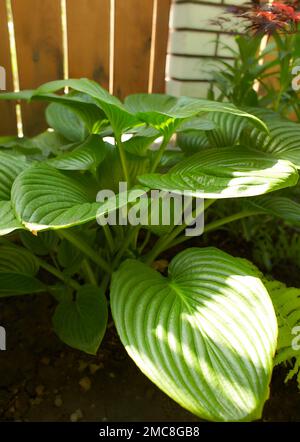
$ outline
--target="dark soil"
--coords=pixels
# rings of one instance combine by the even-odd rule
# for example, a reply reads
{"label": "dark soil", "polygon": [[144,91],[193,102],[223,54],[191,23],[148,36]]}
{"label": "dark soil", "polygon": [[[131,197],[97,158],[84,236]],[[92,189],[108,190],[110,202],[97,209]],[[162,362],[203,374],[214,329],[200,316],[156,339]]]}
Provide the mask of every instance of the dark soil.
{"label": "dark soil", "polygon": [[[59,341],[52,329],[51,318],[56,302],[48,295],[3,299],[0,303],[0,324],[7,329],[7,351],[0,352],[0,421],[20,420],[29,421],[158,421],[198,421],[196,417],[184,410],[155,387],[139,370],[127,355],[118,338],[113,324],[110,325],[97,357],[89,356],[68,347]],[[281,367],[275,369],[271,387],[271,396],[266,404],[263,417],[263,421],[300,421],[300,395],[295,381],[283,383],[288,369]],[[215,239],[220,247],[232,253],[232,244],[224,242],[221,247],[220,237]],[[243,250],[235,245],[233,255],[247,256],[247,249]],[[293,280],[293,272],[289,269],[288,277]],[[295,271],[295,279],[299,278],[299,271]],[[210,243],[215,242],[210,237]]]}
{"label": "dark soil", "polygon": [[161,392],[142,374],[130,359],[120,343],[113,326],[110,326],[98,355],[93,357],[69,348],[59,341],[51,327],[51,316],[56,302],[48,295],[40,295],[5,300],[0,303],[1,323],[7,330],[7,351],[0,352],[0,420],[53,421],[67,421],[72,420],[97,421],[197,421],[195,417],[184,410]]}

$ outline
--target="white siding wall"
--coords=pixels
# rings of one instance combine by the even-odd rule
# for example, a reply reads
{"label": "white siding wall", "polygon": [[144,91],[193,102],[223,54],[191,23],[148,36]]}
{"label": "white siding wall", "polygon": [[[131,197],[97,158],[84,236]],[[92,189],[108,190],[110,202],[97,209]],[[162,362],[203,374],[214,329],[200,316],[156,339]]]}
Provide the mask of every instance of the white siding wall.
{"label": "white siding wall", "polygon": [[206,97],[211,77],[211,71],[216,68],[216,64],[212,61],[217,58],[224,58],[231,64],[232,53],[224,45],[235,47],[234,37],[228,33],[220,32],[220,27],[211,23],[211,20],[218,18],[224,13],[226,6],[231,5],[243,4],[246,0],[173,0],[170,19],[170,36],[167,60],[167,83],[166,88],[168,93],[172,95],[185,95],[197,97]]}

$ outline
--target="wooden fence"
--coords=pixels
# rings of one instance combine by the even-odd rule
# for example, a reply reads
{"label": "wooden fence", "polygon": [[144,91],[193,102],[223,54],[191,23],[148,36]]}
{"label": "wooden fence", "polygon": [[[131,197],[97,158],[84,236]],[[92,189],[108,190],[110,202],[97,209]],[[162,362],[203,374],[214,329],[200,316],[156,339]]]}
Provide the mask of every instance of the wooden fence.
{"label": "wooden fence", "polygon": [[[20,89],[33,89],[45,82],[57,79],[87,77],[95,80],[121,98],[131,93],[142,92],[163,92],[165,87],[165,64],[167,48],[169,15],[171,0],[0,0],[0,65],[6,69],[7,84],[6,90],[14,90],[13,74],[18,76]],[[21,115],[24,134],[31,135],[39,132],[47,127],[43,115],[43,104],[35,103],[31,105],[22,104]],[[16,111],[14,104],[0,102],[0,135],[17,134]],[[16,52],[13,67],[11,54],[15,46]],[[13,19],[8,26],[9,17]]]}

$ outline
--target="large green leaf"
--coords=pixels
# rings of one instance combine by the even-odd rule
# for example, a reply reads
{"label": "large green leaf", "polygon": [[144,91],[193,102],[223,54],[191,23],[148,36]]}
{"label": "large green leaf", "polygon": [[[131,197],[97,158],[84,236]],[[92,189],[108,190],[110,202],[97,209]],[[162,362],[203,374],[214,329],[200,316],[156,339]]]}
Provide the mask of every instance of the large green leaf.
{"label": "large green leaf", "polygon": [[267,130],[265,124],[257,117],[239,109],[229,103],[223,103],[207,100],[184,97],[177,98],[166,95],[158,94],[135,94],[127,97],[125,101],[126,108],[131,112],[136,114],[138,118],[165,134],[169,134],[175,131],[183,120],[188,119],[202,113],[215,112],[223,112],[250,119],[253,123],[262,129]]}
{"label": "large green leaf", "polygon": [[0,99],[3,100],[30,100],[32,97],[34,91],[32,90],[22,90],[24,91],[14,92],[1,92],[0,95]]}
{"label": "large green leaf", "polygon": [[38,164],[20,174],[14,183],[12,190],[12,205],[18,219],[30,230],[34,231],[46,229],[50,227],[56,228],[65,227],[69,227],[95,219],[96,214],[99,204],[92,201],[85,188],[78,182],[72,178],[46,164]]}
{"label": "large green leaf", "polygon": [[300,136],[300,124],[282,118],[276,113],[263,109],[249,108],[249,112],[253,112],[257,117],[265,121],[268,125],[269,133],[248,123],[247,119],[231,114],[218,112],[212,113],[211,118],[216,127],[210,131],[196,131],[189,133],[180,134],[178,138],[178,144],[185,151],[190,152],[194,152],[205,147],[221,147],[232,146],[239,143],[243,146],[253,149],[260,150],[276,158],[290,161],[299,168],[300,166],[300,146],[299,142]]}
{"label": "large green leaf", "polygon": [[138,121],[134,115],[130,113],[118,99],[110,94],[95,82],[84,78],[79,80],[73,79],[49,82],[43,85],[35,91],[34,97],[42,97],[45,95],[50,94],[67,86],[78,92],[89,95],[98,106],[103,110],[115,133],[120,135],[125,130],[136,125]]}
{"label": "large green leaf", "polygon": [[16,219],[14,212],[11,205],[11,201],[0,201],[0,236],[6,235],[10,233],[15,230],[23,228],[22,224]]}
{"label": "large green leaf", "polygon": [[254,147],[274,156],[276,158],[282,159],[290,161],[300,168],[300,124],[281,118],[276,114],[270,114],[274,117],[265,117],[267,122],[270,133],[268,134],[256,128],[246,128],[241,136],[241,143],[250,147]]}
{"label": "large green leaf", "polygon": [[0,147],[5,147],[12,146],[10,145],[15,143],[20,139],[16,136],[0,136]]}
{"label": "large green leaf", "polygon": [[194,130],[196,131],[191,131],[187,133],[179,133],[177,136],[177,144],[183,152],[184,152],[190,155],[195,153],[201,150],[201,149],[211,147],[210,143],[208,140],[206,133],[203,131]]}
{"label": "large green leaf", "polygon": [[270,214],[283,219],[289,223],[296,226],[300,226],[300,204],[296,202],[289,198],[283,196],[279,196],[275,195],[265,195],[255,198],[247,200],[246,205],[252,207],[254,207],[262,211],[262,213]]}
{"label": "large green leaf", "polygon": [[36,275],[39,269],[39,265],[37,261],[34,256],[25,249],[21,247],[15,245],[11,245],[3,244],[2,246],[0,242],[0,273],[20,273],[25,275],[34,276]]}
{"label": "large green leaf", "polygon": [[298,180],[298,172],[291,162],[275,159],[263,153],[243,148],[224,148],[222,149],[210,149],[194,155],[181,162],[165,174],[147,174],[139,177],[139,181],[149,187],[180,193],[185,192],[197,197],[212,198],[247,197],[262,194],[286,187],[295,185]]}
{"label": "large green leaf", "polygon": [[113,276],[111,291],[111,308],[119,335],[127,351],[142,371],[160,388],[182,406],[204,419],[219,421],[237,421],[257,419],[261,416],[263,405],[268,396],[277,336],[277,324],[272,304],[266,290],[253,266],[246,261],[231,256],[217,249],[188,249],[176,256],[170,264],[167,278],[140,262],[133,260],[125,261]]}
{"label": "large green leaf", "polygon": [[[209,115],[210,120],[213,125],[212,130],[208,130],[200,129],[178,134],[177,141],[179,147],[185,152],[190,154],[199,151],[204,148],[219,147],[229,147],[238,144],[242,132],[245,127],[249,126],[249,120],[243,117],[228,113],[214,112]],[[255,143],[250,147],[255,148]],[[266,134],[265,130],[260,132]]]}
{"label": "large green leaf", "polygon": [[23,147],[22,154],[23,152],[26,156],[28,151],[33,148],[37,148],[42,151],[44,158],[39,158],[39,160],[48,157],[50,153],[54,154],[58,154],[65,149],[70,145],[68,140],[63,136],[57,132],[48,130],[24,142],[20,147]]}
{"label": "large green leaf", "polygon": [[47,290],[46,286],[37,279],[31,276],[15,272],[7,272],[5,273],[0,273],[0,298],[3,297],[23,295],[28,294],[32,294],[44,292]]}
{"label": "large green leaf", "polygon": [[106,331],[108,314],[106,298],[102,291],[96,287],[87,285],[80,288],[76,296],[76,300],[63,300],[57,307],[53,318],[53,322],[55,331],[63,342],[70,346],[83,351],[87,353],[95,355],[100,345]]}
{"label": "large green leaf", "polygon": [[188,119],[183,121],[177,129],[178,134],[179,133],[184,132],[188,132],[196,130],[205,131],[210,131],[214,129],[215,125],[212,119],[210,119],[202,117],[194,117],[190,119]]}
{"label": "large green leaf", "polygon": [[101,161],[103,161],[106,155],[107,151],[105,144],[102,139],[99,135],[90,135],[84,142],[78,145],[71,151],[62,154],[54,158],[47,161],[48,164],[55,168],[63,170],[88,170],[90,169],[95,171]]}
{"label": "large green leaf", "polygon": [[[168,171],[169,169],[177,164],[185,158],[185,156],[183,152],[179,150],[170,148],[171,149],[166,149],[163,154],[158,167],[159,171]],[[150,153],[154,156],[156,155],[156,154],[155,150]]]}
{"label": "large green leaf", "polygon": [[27,162],[25,156],[5,151],[0,151],[0,235],[4,235],[22,227],[16,218],[12,210],[10,199],[11,197],[11,188],[14,181],[21,171],[29,167],[30,163]]}
{"label": "large green leaf", "polygon": [[[215,126],[214,130],[206,132],[206,135],[212,147],[228,147],[233,146],[238,143],[241,134],[243,130],[247,125],[250,126],[248,121],[244,118],[231,114],[221,113],[217,112],[211,114],[211,120],[214,122]],[[256,148],[253,144],[252,148]],[[267,133],[264,130],[263,133]]]}
{"label": "large green leaf", "polygon": [[10,198],[11,188],[14,181],[21,171],[28,167],[29,165],[26,160],[25,156],[14,154],[12,152],[0,151],[0,200],[9,200]]}
{"label": "large green leaf", "polygon": [[4,147],[13,151],[18,154],[25,155],[27,159],[38,160],[42,160],[48,157],[52,153],[56,154],[59,153],[60,149],[65,148],[69,143],[69,141],[57,132],[49,130],[43,132],[32,138],[25,138],[27,137],[20,138],[16,138],[7,143]]}
{"label": "large green leaf", "polygon": [[23,230],[19,234],[23,245],[35,254],[40,256],[44,256],[49,255],[50,252],[54,251],[57,245],[58,241],[58,236],[52,231],[39,232],[39,235],[34,235],[30,232]]}
{"label": "large green leaf", "polygon": [[[70,94],[60,95],[52,94],[52,88],[44,86],[46,90],[40,93],[39,90],[33,90],[10,93],[0,93],[0,100],[20,100],[43,101],[47,101],[51,103],[57,103],[66,107],[75,112],[78,117],[83,120],[90,132],[93,132],[94,127],[98,125],[99,121],[102,121],[105,117],[103,112],[96,103],[92,102],[89,97],[82,94]],[[63,88],[65,86],[63,85],[57,89]]]}
{"label": "large green leaf", "polygon": [[[88,190],[79,179],[75,178],[46,164],[37,164],[21,173],[15,181],[12,190],[12,201],[13,209],[19,221],[28,229],[32,231],[46,230],[50,228],[55,229],[76,226],[94,220],[109,211],[115,211],[119,207],[127,204],[126,199],[113,198],[109,205],[104,202],[96,202],[96,194],[93,196],[89,194]],[[141,188],[140,193],[145,193]]]}
{"label": "large green leaf", "polygon": [[67,107],[58,103],[51,103],[46,110],[46,119],[48,124],[57,132],[72,142],[83,141],[87,134],[86,128],[81,119],[72,111]]}

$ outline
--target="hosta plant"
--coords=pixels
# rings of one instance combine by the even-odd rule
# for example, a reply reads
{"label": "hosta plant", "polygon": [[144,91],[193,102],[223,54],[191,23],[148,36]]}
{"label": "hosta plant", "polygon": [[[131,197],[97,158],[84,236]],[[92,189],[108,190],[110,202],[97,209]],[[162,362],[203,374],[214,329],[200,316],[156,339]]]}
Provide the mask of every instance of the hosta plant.
{"label": "hosta plant", "polygon": [[[111,224],[98,221],[129,209],[135,209],[144,194],[156,189],[177,194],[185,193],[194,199],[204,198],[204,205],[191,204],[195,216],[204,211],[209,221],[210,207],[225,199],[236,209],[225,217],[206,222],[204,231],[209,232],[236,220],[267,213],[299,222],[299,206],[277,192],[297,184],[300,159],[299,147],[281,136],[282,125],[270,124],[269,116],[239,109],[231,104],[188,98],[141,94],[129,96],[123,103],[92,81],[83,79],[51,82],[33,91],[0,94],[1,99],[43,101],[50,103],[46,111],[46,119],[51,129],[30,139],[9,137],[0,139],[0,233],[0,297],[49,292],[58,300],[53,322],[56,333],[66,344],[91,354],[97,353],[106,330],[109,306],[120,338],[128,353],[146,376],[178,403],[203,419],[218,421],[246,421],[260,418],[268,393],[277,341],[277,323],[272,302],[258,270],[248,261],[228,254],[216,248],[188,248],[175,255],[166,270],[157,264],[166,251],[189,238],[183,234],[188,225],[173,221],[180,217],[174,205],[168,206],[174,220],[167,225],[151,225],[144,220],[136,225]],[[119,182],[127,183],[127,191],[103,201],[97,200],[98,191],[118,191]],[[67,86],[71,89],[66,96],[60,92]],[[178,145],[170,142],[177,133]],[[292,137],[288,124],[285,135]],[[151,199],[146,200],[152,215]]]}

